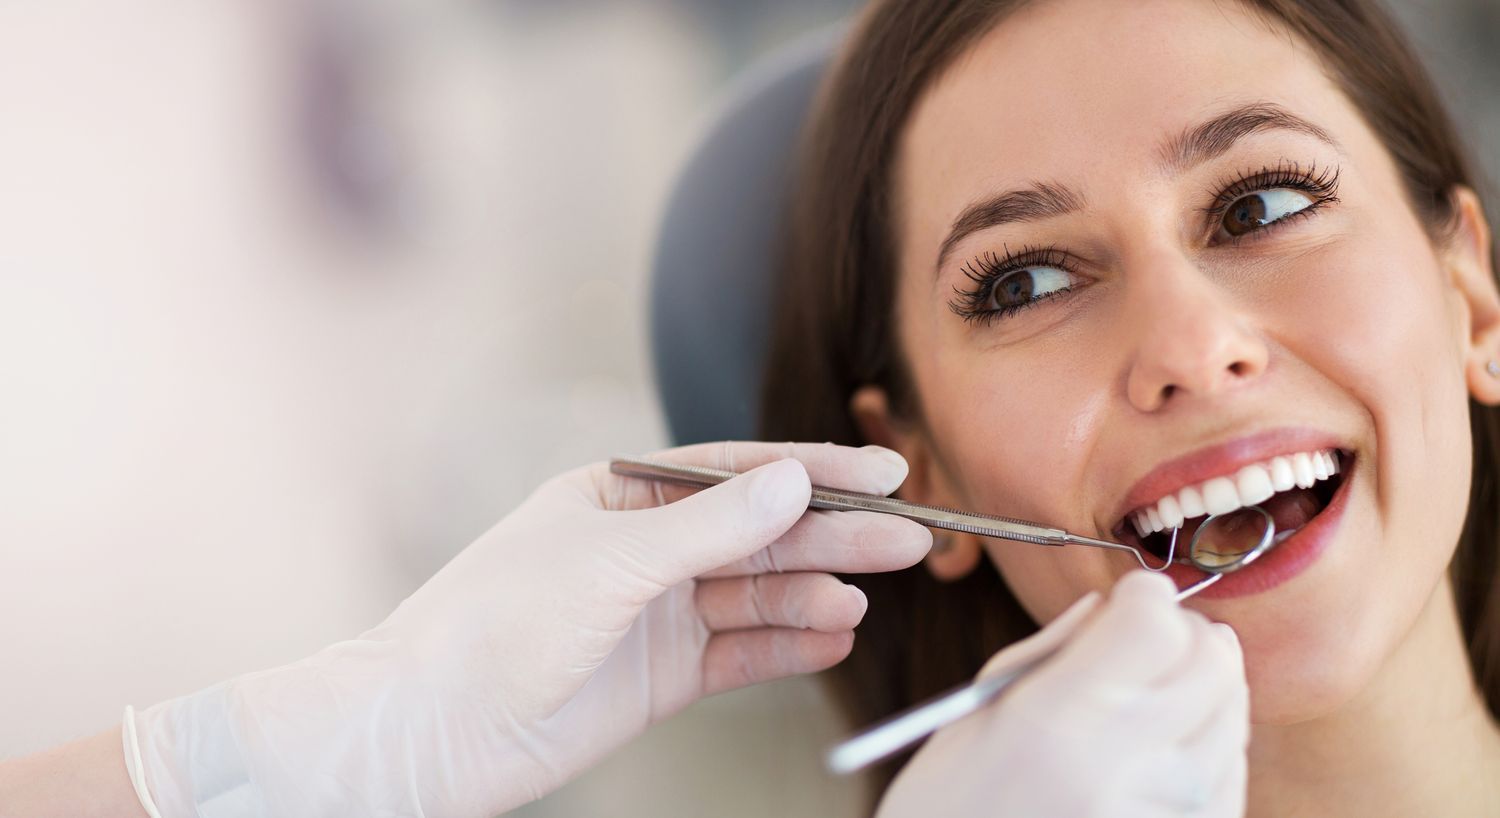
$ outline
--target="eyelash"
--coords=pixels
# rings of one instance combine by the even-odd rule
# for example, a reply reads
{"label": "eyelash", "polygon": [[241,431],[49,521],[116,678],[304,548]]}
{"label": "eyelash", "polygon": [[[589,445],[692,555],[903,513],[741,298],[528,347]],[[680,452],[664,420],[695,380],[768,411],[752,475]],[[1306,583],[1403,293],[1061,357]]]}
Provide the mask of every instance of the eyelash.
{"label": "eyelash", "polygon": [[[1238,246],[1247,239],[1257,240],[1300,217],[1309,216],[1326,205],[1337,202],[1339,171],[1337,167],[1320,170],[1310,164],[1305,172],[1296,162],[1283,162],[1274,167],[1266,166],[1255,172],[1243,172],[1219,185],[1210,205],[1201,209],[1209,226],[1216,225],[1231,206],[1243,196],[1276,189],[1291,189],[1307,194],[1312,200],[1306,207],[1241,236],[1229,236],[1226,244]],[[987,306],[995,286],[1010,274],[1033,267],[1054,267],[1072,275],[1075,271],[1067,264],[1068,254],[1054,245],[1041,247],[1027,246],[1012,254],[1007,247],[1003,256],[987,252],[965,264],[961,270],[972,283],[971,288],[954,287],[956,298],[950,302],[950,309],[967,322],[987,325],[1073,291],[1072,286],[1063,288],[1017,305],[993,309]]]}
{"label": "eyelash", "polygon": [[1028,246],[1012,253],[1007,246],[1003,256],[998,256],[993,252],[987,252],[965,264],[960,270],[973,285],[970,289],[954,288],[956,298],[950,302],[950,309],[968,322],[989,323],[1015,314],[1072,291],[1071,286],[1019,304],[993,309],[986,306],[995,286],[1009,274],[1032,267],[1055,267],[1071,274],[1072,270],[1066,263],[1067,253],[1054,246]]}
{"label": "eyelash", "polygon": [[1306,194],[1313,200],[1307,207],[1243,236],[1230,236],[1230,245],[1238,245],[1248,237],[1260,238],[1270,229],[1283,225],[1298,217],[1311,214],[1325,205],[1337,202],[1340,169],[1336,167],[1319,170],[1315,164],[1309,166],[1305,172],[1297,162],[1282,161],[1274,168],[1267,166],[1254,173],[1242,173],[1218,187],[1220,191],[1213,199],[1210,205],[1201,210],[1208,224],[1216,224],[1232,204],[1241,197],[1254,193],[1277,189],[1292,189]]}

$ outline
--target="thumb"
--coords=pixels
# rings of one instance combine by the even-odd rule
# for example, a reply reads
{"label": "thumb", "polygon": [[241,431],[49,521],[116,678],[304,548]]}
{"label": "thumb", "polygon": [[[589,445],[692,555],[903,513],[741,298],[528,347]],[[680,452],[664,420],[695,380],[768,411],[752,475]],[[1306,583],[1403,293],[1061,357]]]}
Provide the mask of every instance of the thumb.
{"label": "thumb", "polygon": [[1090,617],[1101,601],[1100,594],[1091,591],[1073,603],[1070,607],[1035,634],[1003,649],[993,656],[977,674],[977,678],[984,678],[1003,673],[1046,656],[1056,650],[1072,636]]}
{"label": "thumb", "polygon": [[811,497],[811,482],[801,462],[789,458],[769,463],[678,501],[654,508],[616,513],[631,518],[627,528],[631,533],[620,546],[624,557],[647,570],[662,587],[669,587],[721,566],[746,557],[773,543],[805,514]]}

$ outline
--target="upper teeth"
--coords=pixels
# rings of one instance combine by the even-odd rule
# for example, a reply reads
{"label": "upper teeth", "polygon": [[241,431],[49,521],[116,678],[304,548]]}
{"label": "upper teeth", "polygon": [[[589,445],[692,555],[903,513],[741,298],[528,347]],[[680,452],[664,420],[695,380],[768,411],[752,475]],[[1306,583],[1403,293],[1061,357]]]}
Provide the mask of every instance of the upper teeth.
{"label": "upper teeth", "polygon": [[1307,488],[1338,473],[1340,468],[1337,450],[1330,449],[1305,452],[1275,457],[1268,461],[1244,466],[1231,476],[1220,476],[1182,489],[1132,513],[1129,518],[1140,536],[1181,526],[1185,520],[1206,515],[1224,514],[1242,507],[1262,503],[1278,492],[1296,488]]}

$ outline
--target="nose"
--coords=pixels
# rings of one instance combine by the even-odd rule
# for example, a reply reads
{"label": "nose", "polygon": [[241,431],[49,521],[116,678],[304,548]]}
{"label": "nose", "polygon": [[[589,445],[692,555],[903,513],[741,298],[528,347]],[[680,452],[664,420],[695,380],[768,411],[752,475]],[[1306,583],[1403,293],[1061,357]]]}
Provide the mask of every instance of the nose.
{"label": "nose", "polygon": [[1232,295],[1179,253],[1156,253],[1151,260],[1140,265],[1138,275],[1128,276],[1129,314],[1138,329],[1126,385],[1129,402],[1141,412],[1156,412],[1181,401],[1222,396],[1254,380],[1265,370],[1269,355],[1265,341],[1253,331],[1248,316],[1233,302]]}

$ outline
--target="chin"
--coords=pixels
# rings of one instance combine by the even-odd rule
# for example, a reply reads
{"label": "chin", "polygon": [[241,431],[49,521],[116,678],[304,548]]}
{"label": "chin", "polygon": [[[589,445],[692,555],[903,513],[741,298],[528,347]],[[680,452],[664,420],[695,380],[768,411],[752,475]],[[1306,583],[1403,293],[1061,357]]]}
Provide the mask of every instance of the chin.
{"label": "chin", "polygon": [[1258,725],[1290,725],[1326,717],[1346,708],[1370,687],[1385,661],[1384,653],[1356,628],[1336,627],[1337,619],[1328,618],[1323,627],[1293,629],[1294,639],[1287,640],[1284,634],[1273,635],[1267,640],[1248,639],[1244,644],[1247,680],[1251,695],[1251,722]]}

